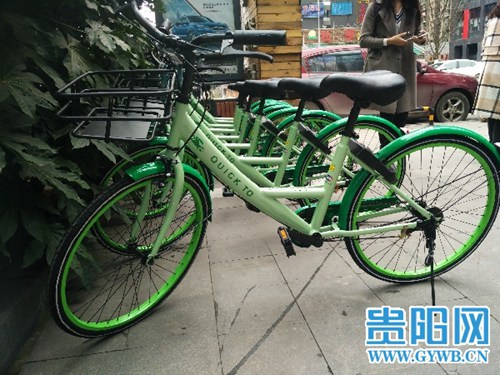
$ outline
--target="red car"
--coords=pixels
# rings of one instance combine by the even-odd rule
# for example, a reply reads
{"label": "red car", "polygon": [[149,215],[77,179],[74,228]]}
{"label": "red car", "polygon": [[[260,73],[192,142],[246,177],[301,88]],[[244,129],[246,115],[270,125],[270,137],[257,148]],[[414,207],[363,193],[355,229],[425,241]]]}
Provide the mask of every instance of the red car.
{"label": "red car", "polygon": [[[436,70],[422,61],[417,61],[417,106],[430,106],[435,108],[436,121],[447,122],[465,120],[471,111],[478,83],[474,78],[463,75]],[[336,72],[345,72],[356,74],[362,72],[367,51],[356,45],[340,45],[306,49],[302,51],[302,77],[310,77]],[[342,115],[348,115],[353,102],[342,94],[334,93],[323,99],[313,103],[308,103],[308,108],[321,108]],[[423,117],[425,113],[414,111],[409,115],[413,117]],[[377,113],[366,109],[364,113]]]}

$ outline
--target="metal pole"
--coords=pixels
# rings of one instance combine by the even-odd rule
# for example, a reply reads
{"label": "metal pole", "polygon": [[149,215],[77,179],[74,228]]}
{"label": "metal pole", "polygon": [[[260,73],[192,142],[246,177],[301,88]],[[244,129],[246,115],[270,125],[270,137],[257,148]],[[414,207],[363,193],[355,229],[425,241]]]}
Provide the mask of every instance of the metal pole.
{"label": "metal pole", "polygon": [[318,47],[319,47],[321,42],[320,31],[320,2],[321,1],[317,0],[317,10],[318,32],[317,39]]}

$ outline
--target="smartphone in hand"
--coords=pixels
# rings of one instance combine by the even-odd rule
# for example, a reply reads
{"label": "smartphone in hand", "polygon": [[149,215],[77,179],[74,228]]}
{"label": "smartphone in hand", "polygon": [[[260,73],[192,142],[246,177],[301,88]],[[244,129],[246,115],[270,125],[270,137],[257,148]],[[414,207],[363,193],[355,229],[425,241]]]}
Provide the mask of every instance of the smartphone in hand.
{"label": "smartphone in hand", "polygon": [[404,38],[402,39],[409,40],[411,39],[415,36],[409,31],[407,31],[402,37]]}

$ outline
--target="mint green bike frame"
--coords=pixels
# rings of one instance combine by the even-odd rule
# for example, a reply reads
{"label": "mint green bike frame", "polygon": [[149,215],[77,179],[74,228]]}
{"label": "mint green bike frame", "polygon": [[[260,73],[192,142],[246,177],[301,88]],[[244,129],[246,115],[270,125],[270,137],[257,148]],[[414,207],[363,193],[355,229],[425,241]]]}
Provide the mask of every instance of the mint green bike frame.
{"label": "mint green bike frame", "polygon": [[[205,124],[197,125],[189,114],[189,104],[176,102],[173,121],[167,148],[159,154],[167,160],[172,160],[174,177],[173,193],[158,237],[149,256],[151,258],[155,257],[166,234],[176,211],[184,190],[183,185],[184,171],[176,150],[189,139],[192,139],[190,147],[194,153],[222,183],[228,187],[240,197],[268,216],[290,228],[307,235],[319,233],[323,238],[338,237],[355,237],[368,234],[407,230],[416,228],[417,223],[403,223],[356,230],[344,230],[334,223],[323,225],[330,201],[336,187],[345,159],[349,156],[370,173],[378,177],[381,182],[422,216],[428,219],[432,217],[431,213],[419,205],[396,186],[386,181],[349,151],[348,147],[349,137],[343,135],[332,157],[323,187],[277,187],[254,168],[253,165],[264,161],[257,158],[238,156],[216,137]],[[311,223],[305,221],[279,199],[292,199],[303,198],[318,199]],[[165,166],[160,160],[126,171],[133,178],[138,179],[149,173],[165,171]],[[382,216],[388,213],[383,211],[376,213],[371,213],[372,217],[376,215]],[[263,158],[267,164],[273,162],[275,158]],[[292,127],[289,137],[295,135]],[[144,211],[148,200],[144,199]]]}

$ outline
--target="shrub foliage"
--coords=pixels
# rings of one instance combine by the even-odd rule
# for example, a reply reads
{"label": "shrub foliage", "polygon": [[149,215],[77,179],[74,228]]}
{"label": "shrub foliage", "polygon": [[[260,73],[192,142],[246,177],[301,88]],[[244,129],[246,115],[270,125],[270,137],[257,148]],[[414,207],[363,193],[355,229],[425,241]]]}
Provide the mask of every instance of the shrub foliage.
{"label": "shrub foliage", "polygon": [[102,172],[98,166],[115,162],[115,156],[124,154],[116,145],[93,140],[77,139],[70,135],[71,125],[58,121],[55,115],[60,105],[54,92],[68,82],[88,70],[143,67],[148,66],[146,58],[151,43],[138,28],[126,20],[115,15],[112,8],[101,0],[22,0],[12,1],[0,0],[0,41],[2,48],[0,63],[0,265],[5,266],[17,260],[24,268],[44,258],[49,262],[63,234],[88,199],[92,197],[94,187]]}

